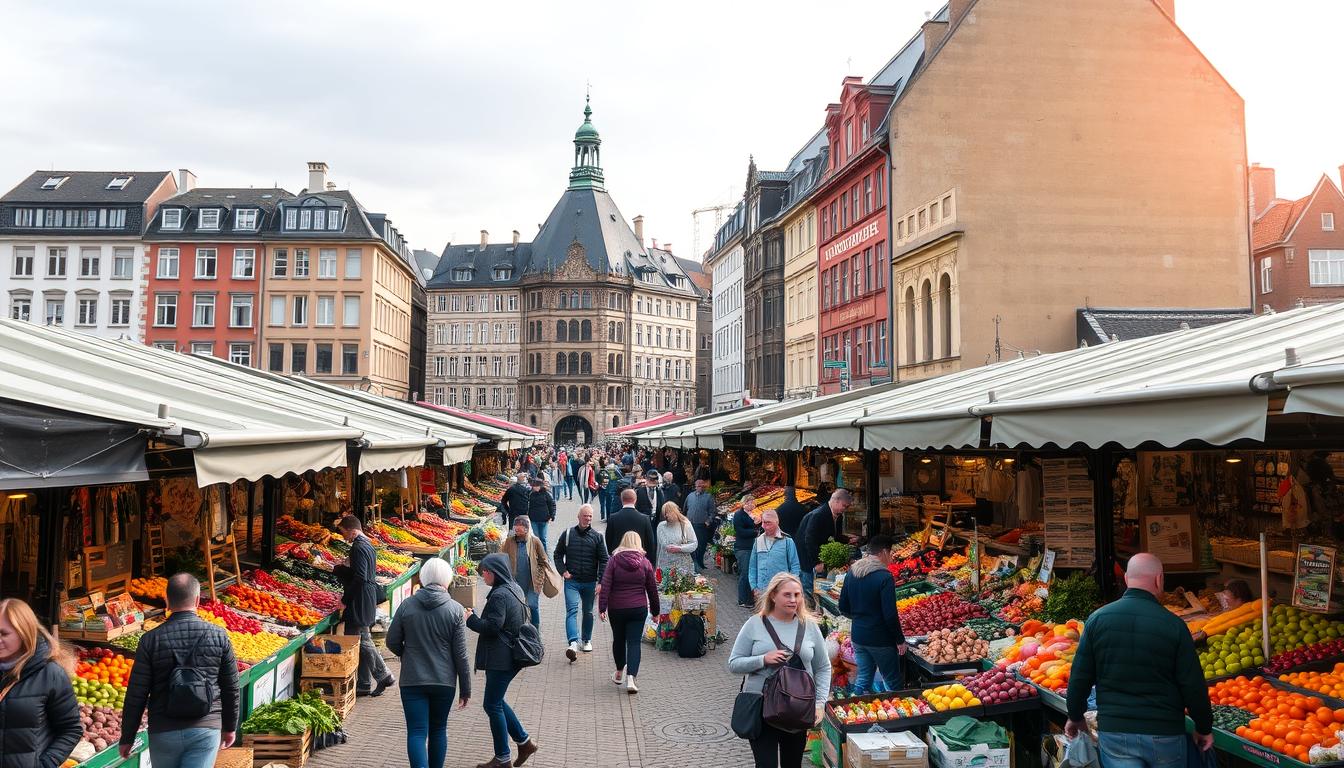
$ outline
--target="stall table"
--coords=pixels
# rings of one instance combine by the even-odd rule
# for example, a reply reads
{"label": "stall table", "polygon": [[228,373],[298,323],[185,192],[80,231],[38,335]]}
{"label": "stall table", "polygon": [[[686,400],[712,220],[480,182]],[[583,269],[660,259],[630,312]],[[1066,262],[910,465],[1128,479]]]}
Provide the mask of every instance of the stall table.
{"label": "stall table", "polygon": [[272,656],[239,673],[240,696],[240,723],[259,707],[270,702],[291,698],[296,692],[298,654],[303,645],[316,635],[328,633],[338,622],[336,613],[326,617],[312,628],[303,631]]}

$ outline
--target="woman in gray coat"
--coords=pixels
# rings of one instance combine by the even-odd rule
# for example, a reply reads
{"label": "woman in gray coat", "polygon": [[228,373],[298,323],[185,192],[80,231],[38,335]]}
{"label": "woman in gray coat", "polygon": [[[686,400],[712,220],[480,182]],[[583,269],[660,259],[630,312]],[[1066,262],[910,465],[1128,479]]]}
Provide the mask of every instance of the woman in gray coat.
{"label": "woman in gray coat", "polygon": [[466,652],[464,610],[448,593],[453,573],[450,565],[439,557],[425,561],[419,575],[422,588],[400,606],[388,631],[387,647],[402,659],[400,689],[407,731],[407,754],[411,768],[443,768],[447,751],[447,722],[455,691],[461,708],[466,707],[471,695],[471,671]]}
{"label": "woman in gray coat", "polygon": [[[467,609],[467,627],[480,634],[476,651],[475,668],[485,672],[485,690],[483,696],[483,707],[487,714],[493,739],[494,757],[476,768],[510,768],[523,765],[538,749],[505,699],[508,687],[520,670],[513,660],[513,648],[522,626],[527,620],[527,606],[522,588],[513,580],[508,556],[494,552],[481,561],[479,569],[483,580],[490,589],[480,616]],[[510,739],[518,745],[518,757],[514,761],[511,756]]]}

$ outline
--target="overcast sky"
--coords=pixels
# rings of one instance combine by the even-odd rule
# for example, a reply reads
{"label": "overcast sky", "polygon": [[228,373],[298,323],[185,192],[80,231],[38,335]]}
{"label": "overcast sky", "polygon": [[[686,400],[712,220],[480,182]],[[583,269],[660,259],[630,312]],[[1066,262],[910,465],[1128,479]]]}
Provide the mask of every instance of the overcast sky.
{"label": "overcast sky", "polygon": [[[738,199],[751,153],[763,169],[781,169],[818,128],[846,73],[868,77],[886,62],[940,3],[927,0],[737,3],[346,3],[56,3],[7,1],[0,37],[0,70],[7,73],[0,127],[0,187],[9,188],[35,169],[114,170],[192,169],[204,186],[305,186],[307,160],[329,162],[332,180],[353,191],[368,209],[388,213],[414,246],[440,252],[446,242],[475,241],[483,228],[501,242],[516,228],[529,240],[566,185],[586,82],[591,82],[595,125],[601,130],[607,185],[626,218],[646,216],[646,236],[673,243],[677,255],[692,256],[692,209]],[[1338,97],[1338,40],[1344,25],[1344,3],[1335,0],[1177,0],[1179,24],[1246,100],[1250,159],[1277,168],[1280,196],[1303,196],[1323,171],[1337,177],[1344,104]],[[712,240],[713,217],[703,219],[701,248]]]}

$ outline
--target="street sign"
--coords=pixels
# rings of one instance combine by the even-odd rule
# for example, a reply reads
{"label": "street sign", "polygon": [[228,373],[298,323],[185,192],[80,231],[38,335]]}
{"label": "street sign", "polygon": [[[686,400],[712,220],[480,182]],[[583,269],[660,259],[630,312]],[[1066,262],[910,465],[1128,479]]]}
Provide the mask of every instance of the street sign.
{"label": "street sign", "polygon": [[850,391],[850,376],[846,370],[842,370],[840,377],[840,392],[846,392]]}
{"label": "street sign", "polygon": [[844,370],[848,368],[847,360],[827,360],[823,362],[823,369],[839,369]]}

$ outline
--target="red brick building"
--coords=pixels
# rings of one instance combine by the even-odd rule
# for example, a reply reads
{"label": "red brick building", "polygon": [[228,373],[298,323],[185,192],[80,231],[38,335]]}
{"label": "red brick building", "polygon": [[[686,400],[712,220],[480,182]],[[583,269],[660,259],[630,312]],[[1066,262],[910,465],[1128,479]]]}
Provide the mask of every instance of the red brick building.
{"label": "red brick building", "polygon": [[[886,210],[887,198],[887,132],[883,121],[896,89],[891,86],[865,84],[857,77],[846,77],[843,83],[840,102],[827,107],[826,129],[829,145],[830,168],[817,189],[819,295],[818,335],[821,349],[818,384],[823,395],[842,391],[846,373],[851,389],[889,380],[890,374],[886,353],[890,329],[887,292],[889,251]],[[826,361],[845,361],[846,368],[826,367]]]}
{"label": "red brick building", "polygon": [[1309,194],[1296,200],[1276,198],[1274,170],[1254,164],[1250,170],[1252,218],[1252,248],[1254,307],[1258,313],[1268,308],[1277,311],[1290,309],[1299,304],[1314,304],[1344,300],[1344,196],[1339,185],[1327,175],[1322,175]]}

